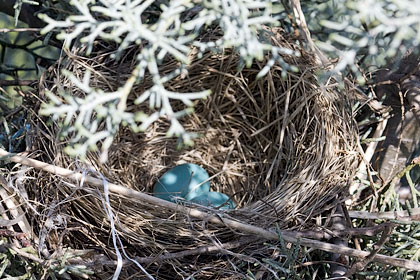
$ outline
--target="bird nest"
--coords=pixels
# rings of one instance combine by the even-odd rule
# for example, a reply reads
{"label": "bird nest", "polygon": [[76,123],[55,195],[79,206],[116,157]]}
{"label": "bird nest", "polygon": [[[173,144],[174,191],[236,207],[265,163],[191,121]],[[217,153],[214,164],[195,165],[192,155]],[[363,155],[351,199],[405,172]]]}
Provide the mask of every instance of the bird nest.
{"label": "bird nest", "polygon": [[[229,49],[221,54],[209,53],[200,58],[196,57],[188,68],[188,75],[176,77],[165,85],[169,90],[180,92],[196,92],[207,89],[213,90],[208,99],[197,101],[194,112],[181,120],[186,130],[201,135],[194,142],[194,147],[177,149],[177,139],[165,136],[170,122],[165,119],[158,120],[143,133],[136,133],[127,128],[120,129],[110,149],[108,161],[100,164],[97,153],[91,151],[87,158],[89,168],[103,175],[105,180],[150,195],[157,179],[171,167],[187,162],[201,165],[211,175],[211,189],[229,195],[236,204],[236,209],[225,212],[198,206],[192,206],[214,215],[269,230],[278,227],[282,229],[305,229],[313,227],[315,220],[344,199],[358,160],[355,152],[357,132],[345,92],[338,91],[332,79],[321,85],[315,73],[317,69],[311,56],[294,43],[296,38],[286,38],[278,32],[272,39],[277,45],[301,52],[300,57],[284,56],[284,60],[298,68],[297,72],[289,72],[285,75],[280,65],[274,65],[264,78],[255,78],[264,65],[256,62],[249,68],[238,71],[239,56]],[[110,204],[115,220],[115,228],[124,245],[126,253],[143,265],[148,272],[159,279],[193,276],[198,279],[212,278],[241,279],[247,274],[248,264],[272,255],[273,249],[263,243],[263,239],[253,237],[236,229],[189,216],[186,212],[169,211],[163,207],[121,195],[110,195]],[[26,182],[27,192],[39,214],[33,213],[39,229],[40,247],[52,251],[65,247],[77,249],[92,249],[94,254],[84,257],[100,277],[107,277],[114,272],[116,255],[111,235],[112,229],[102,191],[86,182],[82,187],[69,179],[34,170]],[[64,68],[79,77],[83,77],[85,69],[92,69],[91,86],[115,91],[130,74],[135,64],[137,48],[128,49],[122,60],[116,61],[111,58],[113,46],[101,45],[88,59],[82,56],[83,48],[75,49],[42,76],[39,92],[42,100],[45,89],[55,92],[63,88],[75,95],[81,94],[66,76],[60,74]],[[87,165],[67,156],[63,151],[67,141],[58,142],[59,127],[54,124],[46,125],[43,118],[35,117],[31,121],[40,133],[32,141],[39,160],[78,171],[86,170]],[[134,99],[151,85],[151,79],[136,85],[128,102],[131,111],[150,110],[146,105],[134,105]],[[121,274],[139,279],[145,276],[137,266],[126,264]],[[172,71],[178,63],[171,59],[162,65],[160,71]],[[33,191],[34,181],[38,187]]]}

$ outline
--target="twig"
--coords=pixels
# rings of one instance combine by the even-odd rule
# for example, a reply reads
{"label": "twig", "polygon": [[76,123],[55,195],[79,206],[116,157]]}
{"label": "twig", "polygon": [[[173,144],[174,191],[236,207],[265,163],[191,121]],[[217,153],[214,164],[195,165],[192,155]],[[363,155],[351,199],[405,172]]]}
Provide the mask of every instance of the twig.
{"label": "twig", "polygon": [[[358,140],[358,147],[362,157],[362,160],[358,168],[358,173],[361,174],[364,172],[368,172],[369,170],[369,164],[372,158],[377,147],[378,142],[370,142],[368,146],[364,152]],[[372,138],[378,138],[382,136],[385,129],[387,125],[388,119],[384,118],[378,125],[376,129]],[[352,195],[356,193],[358,187],[358,183],[353,183],[350,187],[348,192]],[[375,194],[376,190],[374,186],[372,186],[372,180],[370,172],[368,173],[369,177],[369,180],[374,191]],[[353,198],[351,202],[350,203],[357,200],[357,198]]]}
{"label": "twig", "polygon": [[[343,266],[345,265],[336,262],[323,260],[321,261],[311,261],[300,264],[294,266],[293,268],[305,267],[318,264],[338,264]],[[350,268],[348,265],[347,268]]]}
{"label": "twig", "polygon": [[[354,229],[353,226],[351,219],[349,215],[348,210],[345,204],[346,203],[342,203],[342,207],[344,216],[347,222],[347,224],[349,228],[349,230],[353,230]],[[356,249],[361,250],[361,247],[358,239],[356,238],[358,237],[354,237],[353,240]],[[381,226],[381,225],[377,226],[374,226],[374,228]]]}
{"label": "twig", "polygon": [[401,179],[404,175],[417,165],[419,165],[420,167],[420,156],[414,158],[409,165],[405,167],[402,171],[399,172],[396,176],[397,179]]}
{"label": "twig", "polygon": [[420,208],[412,208],[409,213],[407,210],[396,211],[380,212],[374,213],[363,211],[349,211],[349,215],[351,218],[366,219],[370,219],[374,220],[376,219],[387,220],[408,221],[408,222],[415,221],[420,221]]}
{"label": "twig", "polygon": [[344,78],[344,81],[347,86],[351,89],[354,96],[358,101],[365,103],[374,111],[383,114],[389,113],[392,109],[392,107],[390,106],[386,106],[380,103],[378,100],[370,98],[359,88],[352,83],[348,78]]}
{"label": "twig", "polygon": [[0,28],[0,33],[18,32],[38,32],[42,29],[40,28],[10,28],[12,29],[6,28]]}
{"label": "twig", "polygon": [[383,232],[380,239],[373,249],[369,255],[369,256],[362,260],[358,261],[352,265],[352,266],[348,271],[345,276],[349,278],[355,273],[359,271],[361,271],[365,268],[367,264],[371,262],[389,237],[392,232],[393,228],[393,226],[391,225],[387,225],[383,231]]}
{"label": "twig", "polygon": [[417,197],[419,193],[419,192],[416,188],[413,182],[409,172],[408,172],[404,175],[406,175],[406,178],[409,185],[412,196],[413,206],[416,208],[420,207],[419,206]]}
{"label": "twig", "polygon": [[[362,159],[362,164],[361,162],[360,168],[363,168],[358,172],[366,171],[367,175],[368,175],[369,183],[370,188],[371,188],[374,195],[375,200],[376,200],[378,196],[375,186],[373,178],[369,168],[369,161],[362,147],[359,138],[357,141],[357,145],[360,155],[361,153]],[[369,145],[368,149],[370,146],[376,147],[375,143],[370,143],[374,145]],[[386,125],[387,121],[388,120],[384,120],[384,125]],[[377,127],[381,127],[380,125]],[[385,128],[385,126],[382,127]],[[368,152],[370,151],[368,150],[367,150]],[[373,155],[373,154],[374,153],[370,154]],[[363,162],[364,165],[362,165]]]}
{"label": "twig", "polygon": [[307,238],[319,240],[328,240],[335,237],[342,237],[363,236],[367,236],[372,237],[377,235],[384,230],[385,226],[392,225],[396,223],[383,223],[378,225],[370,227],[356,228],[347,228],[340,230],[317,230],[295,231],[290,231],[286,230],[280,232],[283,234],[293,236],[300,238]]}
{"label": "twig", "polygon": [[[192,217],[207,221],[218,225],[230,227],[242,232],[259,236],[260,238],[270,240],[279,240],[279,235],[275,232],[271,231],[255,226],[239,222],[231,219],[208,213],[179,204],[174,203],[112,183],[108,183],[108,188],[111,194],[116,194],[136,199],[140,202],[153,204],[161,208],[165,208],[174,212],[183,213]],[[9,153],[0,148],[0,156],[2,160],[6,160],[26,165],[79,182],[83,178],[85,182],[103,188],[103,180],[89,176],[67,169],[36,160]],[[362,258],[368,257],[371,253],[363,251],[319,241],[305,238],[301,238],[299,241],[301,245],[329,252]],[[420,262],[408,260],[378,254],[373,257],[373,261],[393,266],[401,267],[416,271],[420,271]],[[282,237],[287,242],[297,244],[298,238],[285,232]]]}
{"label": "twig", "polygon": [[189,250],[182,251],[174,253],[170,253],[154,257],[138,257],[134,259],[141,263],[146,263],[161,262],[165,260],[182,258],[188,256],[206,254],[213,254],[218,253],[224,250],[228,250],[236,248],[242,246],[258,239],[254,237],[250,238],[244,238],[240,240],[230,242],[219,245],[204,246]]}
{"label": "twig", "polygon": [[316,64],[326,66],[329,62],[325,55],[324,55],[314,43],[311,37],[310,32],[307,26],[305,17],[304,16],[302,9],[301,10],[300,0],[293,0],[291,1],[293,10],[296,20],[296,22],[303,34],[303,36],[309,47],[312,52],[317,55]]}
{"label": "twig", "polygon": [[388,175],[388,177],[383,181],[387,184],[392,181],[393,172],[395,174],[393,171],[396,169],[398,161],[398,156],[400,155],[401,145],[403,140],[402,129],[404,126],[405,117],[404,98],[401,91],[401,87],[400,84],[396,84],[398,88],[398,94],[400,99],[401,109],[401,118],[400,122],[401,130],[399,134],[398,141],[394,158],[392,162],[394,163],[391,170]]}

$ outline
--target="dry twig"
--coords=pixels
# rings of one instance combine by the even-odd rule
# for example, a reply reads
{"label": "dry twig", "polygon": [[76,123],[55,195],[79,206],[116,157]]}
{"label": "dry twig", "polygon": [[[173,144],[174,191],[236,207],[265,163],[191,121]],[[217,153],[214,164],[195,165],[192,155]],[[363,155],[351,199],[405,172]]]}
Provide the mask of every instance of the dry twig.
{"label": "dry twig", "polygon": [[387,240],[391,234],[393,229],[393,225],[387,225],[384,229],[383,231],[380,239],[376,245],[374,245],[374,248],[369,255],[365,258],[353,264],[352,266],[347,272],[345,276],[349,278],[350,277],[355,273],[359,271],[361,271],[365,268],[367,264],[371,262],[384,244]]}
{"label": "dry twig", "polygon": [[[182,213],[194,218],[201,219],[211,223],[223,226],[227,226],[233,229],[249,234],[253,234],[269,240],[279,240],[279,235],[275,232],[269,231],[262,228],[239,222],[228,218],[224,218],[210,213],[206,213],[202,211],[164,200],[112,183],[108,183],[108,187],[111,194],[116,194],[137,199],[145,203],[149,203],[175,212],[173,213]],[[98,179],[90,176],[83,176],[83,174],[75,172],[71,170],[45,163],[40,161],[11,154],[0,148],[0,157],[16,163],[20,163],[26,165],[70,179],[79,182],[83,178],[85,182],[98,187],[103,187],[103,180]],[[299,240],[301,245],[329,252],[362,258],[369,257],[370,253],[342,246],[335,245],[305,238]],[[373,257],[373,261],[394,266],[420,271],[420,263],[415,261],[405,260],[378,254]],[[299,239],[294,236],[284,234],[283,237],[286,242],[297,243]]]}
{"label": "dry twig", "polygon": [[0,28],[0,33],[18,32],[38,32],[42,29],[40,28]]}
{"label": "dry twig", "polygon": [[309,47],[312,52],[313,53],[317,55],[317,63],[320,65],[324,65],[324,66],[328,65],[329,62],[325,55],[323,54],[315,44],[312,39],[308,28],[306,22],[302,9],[301,10],[300,0],[293,0],[291,1],[297,24],[300,28],[302,30],[303,36]]}
{"label": "dry twig", "polygon": [[349,214],[351,218],[365,219],[376,220],[376,219],[381,220],[391,220],[411,222],[412,221],[420,221],[420,208],[412,208],[409,212],[405,210],[401,211],[396,211],[378,212],[374,213],[363,211],[349,211]]}

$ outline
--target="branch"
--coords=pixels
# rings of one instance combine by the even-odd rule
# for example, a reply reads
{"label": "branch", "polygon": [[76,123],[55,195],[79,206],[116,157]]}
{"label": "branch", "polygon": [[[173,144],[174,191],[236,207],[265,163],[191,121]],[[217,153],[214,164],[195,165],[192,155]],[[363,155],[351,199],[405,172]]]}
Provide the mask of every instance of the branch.
{"label": "branch", "polygon": [[345,276],[346,277],[350,278],[352,275],[358,271],[362,271],[366,266],[366,265],[372,261],[381,248],[385,243],[391,234],[393,229],[393,225],[387,225],[384,229],[380,239],[376,245],[374,245],[374,248],[369,255],[369,256],[362,260],[358,261],[355,263],[353,265],[348,271]]}
{"label": "branch", "polygon": [[319,230],[315,231],[285,231],[281,234],[292,235],[297,237],[314,239],[321,240],[323,239],[328,240],[334,237],[342,237],[363,236],[367,236],[371,237],[376,236],[383,231],[386,226],[392,225],[395,223],[383,223],[378,225],[370,227],[356,228],[348,228],[341,230],[333,230],[323,231]]}
{"label": "branch", "polygon": [[18,32],[37,32],[37,33],[41,31],[41,28],[11,28],[13,29],[7,28],[0,28],[0,33]]}
{"label": "branch", "polygon": [[359,102],[367,104],[373,111],[384,115],[384,114],[388,113],[392,110],[391,106],[387,106],[380,103],[378,100],[368,97],[365,92],[358,87],[354,85],[354,83],[349,80],[349,79],[345,77],[344,80],[345,84],[349,87],[349,92],[353,94],[354,96]]}
{"label": "branch", "polygon": [[[236,248],[260,239],[253,237],[247,237],[239,240],[225,243],[218,245],[202,246],[194,249],[181,251],[180,252],[170,253],[160,255],[151,257],[136,257],[135,260],[140,263],[148,264],[158,262],[156,263],[160,263],[166,260],[177,259],[189,256],[207,254],[205,255],[218,254],[223,253],[224,250],[228,250]],[[103,265],[117,265],[117,261],[105,261],[101,259],[98,259],[87,265],[90,266],[94,266],[98,264]],[[131,263],[128,261],[123,261],[127,264]]]}
{"label": "branch", "polygon": [[351,218],[365,219],[371,219],[375,220],[376,219],[389,220],[404,221],[409,222],[416,221],[420,221],[420,208],[412,208],[409,212],[405,210],[403,211],[394,211],[382,212],[372,213],[364,211],[349,211],[349,214]]}
{"label": "branch", "polygon": [[[247,224],[217,215],[205,212],[179,204],[174,203],[112,183],[108,183],[108,189],[111,194],[116,194],[138,200],[140,202],[152,204],[175,212],[180,213],[218,225],[233,228],[244,233],[255,235],[268,240],[279,240],[279,234],[259,227]],[[16,154],[12,154],[0,148],[0,154],[1,160],[5,160],[26,165],[38,169],[78,182],[83,179],[85,182],[103,189],[103,180],[89,176],[67,169],[36,160],[24,157]],[[299,241],[301,245],[328,252],[341,254],[361,258],[367,258],[371,253],[363,251],[319,241],[305,238],[298,239],[296,236],[283,232],[282,238],[287,242],[297,244]],[[393,266],[401,267],[416,271],[420,271],[420,262],[408,260],[378,254],[374,256],[373,261]]]}
{"label": "branch", "polygon": [[315,44],[312,39],[308,28],[306,22],[302,9],[301,10],[300,0],[292,0],[291,2],[294,13],[296,20],[296,22],[303,34],[304,39],[307,43],[310,49],[317,57],[316,62],[318,65],[322,65],[325,66],[329,64],[329,62],[325,55],[323,54]]}

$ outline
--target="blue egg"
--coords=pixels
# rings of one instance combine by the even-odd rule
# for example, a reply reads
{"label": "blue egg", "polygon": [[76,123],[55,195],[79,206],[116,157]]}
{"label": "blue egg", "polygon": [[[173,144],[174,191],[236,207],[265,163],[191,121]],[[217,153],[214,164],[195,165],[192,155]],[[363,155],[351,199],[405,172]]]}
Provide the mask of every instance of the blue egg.
{"label": "blue egg", "polygon": [[158,181],[155,185],[153,191],[154,196],[170,201],[175,201],[174,197],[181,197],[187,200],[190,200],[204,193],[209,192],[210,188],[209,175],[203,168],[195,164],[188,163],[186,164],[182,164],[168,170]]}
{"label": "blue egg", "polygon": [[234,209],[236,206],[234,202],[225,194],[218,192],[207,192],[193,198],[192,200],[190,201],[204,206],[208,206],[221,209],[222,210]]}

